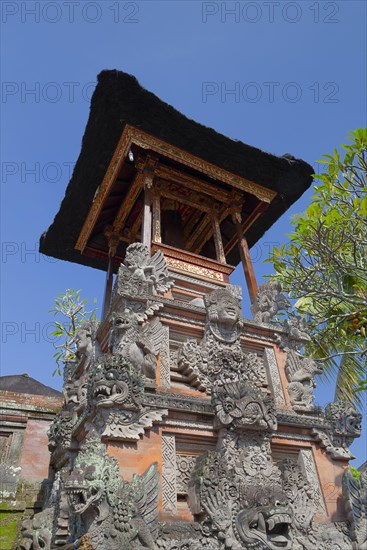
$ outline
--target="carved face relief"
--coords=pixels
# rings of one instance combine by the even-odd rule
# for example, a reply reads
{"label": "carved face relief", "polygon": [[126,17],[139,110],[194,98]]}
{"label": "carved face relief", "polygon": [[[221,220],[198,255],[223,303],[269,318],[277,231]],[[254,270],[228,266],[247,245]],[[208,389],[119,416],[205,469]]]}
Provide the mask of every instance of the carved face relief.
{"label": "carved face relief", "polygon": [[353,407],[350,407],[350,408],[345,419],[345,425],[347,434],[349,434],[353,437],[358,437],[361,435],[361,431],[362,415],[358,413],[357,412]]}
{"label": "carved face relief", "polygon": [[132,327],[136,325],[136,317],[133,312],[128,309],[124,309],[126,310],[121,314],[114,315],[112,322],[112,327],[114,331],[123,333]]}
{"label": "carved face relief", "polygon": [[157,469],[157,463],[152,464],[142,475],[135,475],[131,483],[124,481],[120,476],[118,462],[113,458],[108,456],[104,445],[100,441],[100,437],[91,432],[82,444],[73,469],[65,481],[64,485],[72,511],[75,515],[83,516],[77,526],[73,535],[76,539],[87,533],[91,543],[91,547],[97,550],[119,550],[123,548],[145,548],[154,549],[154,539],[157,535],[158,519],[158,501],[159,475]]}
{"label": "carved face relief", "polygon": [[352,405],[345,401],[337,401],[328,405],[325,410],[325,416],[332,426],[330,433],[334,446],[346,448],[351,444],[353,440],[361,435],[361,429],[362,415],[356,411]]}
{"label": "carved face relief", "polygon": [[292,542],[290,534],[290,526],[292,522],[292,510],[287,501],[270,499],[264,496],[259,501],[255,507],[245,510],[241,510],[238,514],[236,520],[236,527],[241,540],[249,544],[259,541],[263,543],[264,547],[274,550],[288,550],[292,548]]}
{"label": "carved face relief", "polygon": [[48,508],[37,514],[31,519],[26,520],[22,522],[21,535],[22,538],[20,544],[16,547],[20,550],[50,550],[51,546],[53,515],[53,508]]}
{"label": "carved face relief", "polygon": [[110,369],[107,373],[101,372],[96,374],[93,387],[93,397],[95,400],[97,406],[111,406],[114,404],[121,404],[128,398],[130,391],[129,385],[123,380],[119,380],[119,372],[115,369]]}
{"label": "carved face relief", "polygon": [[218,341],[232,343],[239,339],[239,333],[242,320],[241,308],[239,299],[234,296],[229,290],[222,289],[211,292],[204,297],[205,304],[207,311],[207,324],[210,331]]}
{"label": "carved face relief", "polygon": [[227,324],[232,326],[238,322],[240,315],[240,309],[238,305],[238,301],[228,293],[229,294],[221,295],[218,301],[217,307],[218,315],[218,320],[220,323]]}
{"label": "carved face relief", "polygon": [[272,430],[276,429],[276,420],[273,408],[273,403],[271,399],[265,397],[260,393],[243,382],[236,381],[227,383],[223,387],[218,386],[214,389],[212,398],[219,425],[227,427],[231,426],[235,429],[267,429]]}
{"label": "carved face relief", "polygon": [[81,515],[89,508],[94,505],[95,506],[99,504],[104,496],[105,488],[102,479],[102,469],[96,464],[88,464],[84,462],[80,462],[74,469],[65,485],[65,489],[67,493],[69,504],[75,514]]}
{"label": "carved face relief", "polygon": [[144,378],[138,376],[131,364],[119,356],[111,356],[107,355],[102,357],[95,369],[90,388],[91,396],[96,407],[110,407],[114,405],[122,405],[127,409],[135,409],[139,407],[144,386]]}

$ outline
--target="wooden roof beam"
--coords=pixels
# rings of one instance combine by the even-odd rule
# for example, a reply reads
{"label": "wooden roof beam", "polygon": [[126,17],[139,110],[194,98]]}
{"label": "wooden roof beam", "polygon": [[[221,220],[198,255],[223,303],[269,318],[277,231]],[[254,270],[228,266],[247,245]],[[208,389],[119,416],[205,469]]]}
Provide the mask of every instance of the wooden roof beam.
{"label": "wooden roof beam", "polygon": [[136,167],[138,171],[121,205],[113,223],[114,232],[119,232],[128,218],[137,199],[144,186],[152,182],[154,167],[157,162],[157,158],[147,155],[147,158],[139,157],[136,162]]}
{"label": "wooden roof beam", "polygon": [[195,194],[193,198],[186,196],[178,191],[171,189],[166,185],[159,185],[159,191],[162,197],[168,198],[189,206],[197,210],[209,213],[217,203],[219,207],[219,203],[213,200],[209,201],[202,196]]}
{"label": "wooden roof beam", "polygon": [[[192,253],[199,254],[203,247],[213,236],[214,231],[213,230],[212,221],[213,211],[206,216],[195,232],[195,235],[192,236]],[[229,208],[223,208],[218,212],[216,213],[218,225],[229,215]],[[203,223],[206,219],[206,224]]]}
{"label": "wooden roof beam", "polygon": [[156,168],[155,173],[157,177],[183,185],[191,190],[203,193],[213,198],[214,197],[221,202],[228,202],[232,199],[232,195],[230,191],[226,191],[217,187],[217,186],[209,183],[185,173],[162,164]]}

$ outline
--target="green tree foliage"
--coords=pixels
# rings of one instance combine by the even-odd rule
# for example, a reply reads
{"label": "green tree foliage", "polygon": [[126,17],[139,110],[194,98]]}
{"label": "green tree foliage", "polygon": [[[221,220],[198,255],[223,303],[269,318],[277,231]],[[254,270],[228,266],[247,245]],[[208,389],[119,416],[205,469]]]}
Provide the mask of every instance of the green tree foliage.
{"label": "green tree foliage", "polygon": [[[57,373],[61,376],[61,367],[64,362],[75,360],[76,344],[76,335],[78,330],[85,321],[97,320],[96,313],[96,307],[90,311],[86,310],[87,299],[82,299],[80,295],[81,290],[74,291],[73,289],[68,289],[65,293],[57,296],[54,307],[49,312],[62,318],[63,322],[54,321],[55,329],[51,334],[58,339],[54,346],[56,350],[54,356],[58,367],[53,372],[53,376]],[[93,303],[96,305],[96,298]]]}
{"label": "green tree foliage", "polygon": [[295,312],[305,315],[312,338],[307,351],[316,359],[323,361],[326,376],[337,372],[336,399],[346,398],[360,408],[365,397],[366,384],[367,344],[366,336],[367,326],[367,167],[367,129],[358,129],[350,134],[351,143],[343,145],[344,153],[342,157],[337,150],[319,162],[325,165],[325,172],[315,176],[319,181],[307,210],[293,219],[294,231],[290,236],[289,244],[273,250],[271,260],[277,273],[272,277],[279,281],[284,289],[295,302]]}
{"label": "green tree foliage", "polygon": [[360,480],[362,473],[356,468],[352,466],[349,466],[349,468],[355,480],[356,479],[358,481]]}

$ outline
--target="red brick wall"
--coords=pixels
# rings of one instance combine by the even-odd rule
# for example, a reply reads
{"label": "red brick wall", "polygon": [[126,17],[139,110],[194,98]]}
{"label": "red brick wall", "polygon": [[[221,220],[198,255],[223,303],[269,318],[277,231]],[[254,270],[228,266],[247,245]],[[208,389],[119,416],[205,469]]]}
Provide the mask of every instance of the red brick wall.
{"label": "red brick wall", "polygon": [[40,407],[47,409],[48,412],[58,412],[61,408],[63,402],[63,398],[55,397],[51,397],[40,395],[35,395],[20,393],[5,391],[0,391],[0,401],[10,403],[15,403],[20,405],[19,410],[22,404]]}
{"label": "red brick wall", "polygon": [[25,433],[20,463],[21,469],[21,478],[30,481],[41,481],[48,477],[48,471],[50,455],[48,448],[48,443],[47,432],[51,422],[40,419],[28,419],[27,427]]}

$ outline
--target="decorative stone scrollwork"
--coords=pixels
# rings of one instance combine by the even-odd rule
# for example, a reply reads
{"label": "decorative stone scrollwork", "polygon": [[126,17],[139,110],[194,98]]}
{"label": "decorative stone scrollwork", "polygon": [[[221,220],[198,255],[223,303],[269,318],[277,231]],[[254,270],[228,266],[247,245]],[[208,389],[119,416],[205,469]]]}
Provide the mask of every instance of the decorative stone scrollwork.
{"label": "decorative stone scrollwork", "polygon": [[206,529],[197,523],[179,522],[161,523],[159,530],[159,537],[156,542],[157,550],[218,550],[223,547],[220,541],[210,536]]}
{"label": "decorative stone scrollwork", "polygon": [[317,374],[322,374],[323,370],[322,366],[317,362],[309,358],[303,357],[293,350],[288,350],[287,359],[285,370],[288,382],[287,389],[291,403],[294,409],[300,411],[311,411],[315,408],[313,404],[314,398],[314,389],[316,385],[314,378]]}
{"label": "decorative stone scrollwork", "polygon": [[322,550],[352,550],[352,545],[350,540],[348,526],[344,523],[320,523],[312,522],[310,527],[306,532],[298,531],[295,533],[293,549],[296,550]]}
{"label": "decorative stone scrollwork", "polygon": [[180,454],[176,454],[177,478],[177,493],[184,495],[188,493],[188,485],[190,481],[192,473],[194,470],[197,458],[197,455]]}
{"label": "decorative stone scrollwork", "polygon": [[51,424],[47,433],[48,437],[48,448],[51,453],[51,457],[50,460],[51,464],[56,465],[59,460],[65,461],[67,458],[67,453],[70,448],[72,438],[72,434],[75,423],[75,418],[70,411],[63,409],[55,418]]}
{"label": "decorative stone scrollwork", "polygon": [[270,437],[276,426],[272,399],[261,395],[257,390],[239,382],[216,387],[211,395],[218,423],[222,427],[216,451],[209,451],[197,460],[195,469],[189,484],[189,503],[193,514],[204,514],[202,529],[211,537],[220,541],[223,549],[241,549],[245,548],[277,550],[281,548],[288,550],[292,548],[291,526],[293,519],[293,511],[282,490],[281,481],[281,471],[271,460]]}
{"label": "decorative stone scrollwork", "polygon": [[255,322],[262,324],[266,324],[270,323],[277,313],[282,310],[286,310],[289,304],[285,297],[281,291],[281,285],[276,282],[264,282],[258,289],[255,302],[251,307]]}
{"label": "decorative stone scrollwork", "polygon": [[143,548],[155,550],[155,540],[158,534],[158,498],[159,476],[156,462],[141,475],[135,474],[131,483],[125,481],[120,477],[118,465],[115,459],[107,456],[104,445],[100,441],[100,437],[95,434],[90,434],[82,445],[71,473],[65,481],[65,488],[73,514],[80,519],[73,527],[73,540],[78,539],[88,532],[88,539],[93,550],[123,550]]}
{"label": "decorative stone scrollwork", "polygon": [[[290,528],[292,522],[293,512],[287,501],[282,495],[279,480],[279,472],[271,462],[269,441],[262,436],[248,440],[241,438],[232,440],[230,446],[227,438],[221,444],[220,451],[210,451],[199,460],[189,489],[191,506],[193,513],[205,513],[202,528],[209,536],[220,541],[223,549],[240,549],[245,548],[277,550],[281,548],[289,550],[292,546]],[[227,454],[230,448],[231,460]]]}
{"label": "decorative stone scrollwork", "polygon": [[305,530],[309,528],[313,516],[315,512],[314,497],[314,490],[301,470],[296,460],[288,458],[279,463],[282,474],[282,487],[284,492],[294,511],[293,519],[296,529]]}

